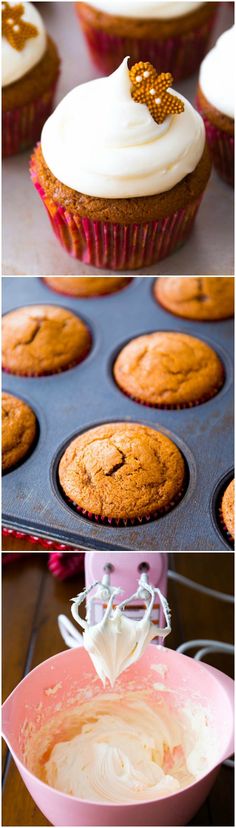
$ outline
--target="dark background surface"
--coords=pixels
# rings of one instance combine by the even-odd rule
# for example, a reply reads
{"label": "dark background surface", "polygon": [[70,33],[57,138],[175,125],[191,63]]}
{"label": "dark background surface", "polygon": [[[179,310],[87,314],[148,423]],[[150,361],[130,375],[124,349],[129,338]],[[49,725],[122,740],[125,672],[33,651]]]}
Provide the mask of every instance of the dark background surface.
{"label": "dark background surface", "polygon": [[[47,569],[47,553],[30,554],[25,553],[21,560],[4,566],[3,571],[3,699],[5,699],[25,674],[39,663],[65,648],[57,627],[57,615],[62,612],[69,615],[69,598],[84,587],[84,575],[76,576],[64,582],[56,581]],[[172,611],[172,632],[168,639],[168,646],[174,649],[186,640],[196,638],[210,638],[233,642],[233,606],[202,595],[169,581],[168,597]],[[234,578],[233,574],[234,558],[233,553],[176,553],[170,555],[169,567],[205,585],[226,592],[233,592]],[[3,752],[3,826],[44,826],[49,824],[38,809],[27,791],[4,743]],[[233,771],[227,767],[222,767],[211,794],[191,824],[195,826],[230,826],[234,824],[233,789]],[[209,663],[232,676],[233,660],[231,656],[218,654],[207,658]]]}

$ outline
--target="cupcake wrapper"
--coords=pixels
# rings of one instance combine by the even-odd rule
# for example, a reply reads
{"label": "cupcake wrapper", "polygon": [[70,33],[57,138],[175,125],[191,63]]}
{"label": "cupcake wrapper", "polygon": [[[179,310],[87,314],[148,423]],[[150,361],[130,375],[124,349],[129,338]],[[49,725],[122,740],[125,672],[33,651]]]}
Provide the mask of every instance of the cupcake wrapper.
{"label": "cupcake wrapper", "polygon": [[92,340],[91,340],[89,348],[85,350],[82,356],[81,355],[79,360],[75,360],[64,367],[53,371],[45,371],[41,373],[37,372],[31,372],[13,371],[3,365],[1,369],[7,373],[12,374],[17,376],[30,377],[41,378],[41,377],[57,375],[73,368],[80,364],[89,354],[91,348]]}
{"label": "cupcake wrapper", "polygon": [[43,126],[52,111],[53,99],[57,81],[57,77],[55,81],[51,86],[39,99],[23,106],[3,112],[2,121],[2,133],[3,157],[8,157],[23,151],[32,146],[39,140]]}
{"label": "cupcake wrapper", "polygon": [[81,23],[92,58],[103,74],[109,74],[115,70],[126,56],[130,56],[131,64],[144,60],[149,61],[161,72],[172,72],[175,81],[183,79],[193,74],[198,68],[206,53],[210,36],[215,20],[215,10],[209,20],[191,32],[159,40],[116,36],[95,28],[86,23],[84,27],[82,21]]}
{"label": "cupcake wrapper", "polygon": [[198,98],[197,100],[197,107],[204,120],[207,141],[214,165],[218,173],[229,185],[234,186],[234,136],[231,136],[227,133],[210,122],[202,110]]}
{"label": "cupcake wrapper", "polygon": [[156,510],[150,514],[141,517],[124,519],[124,518],[117,519],[112,517],[107,517],[95,514],[82,508],[68,497],[67,497],[61,488],[61,492],[66,503],[83,517],[102,526],[106,525],[114,528],[135,526],[145,524],[153,521],[161,517],[172,510],[181,500],[186,490],[186,485],[181,489],[173,500],[165,507]]}
{"label": "cupcake wrapper", "polygon": [[219,393],[224,383],[224,379],[223,382],[216,388],[212,392],[205,395],[199,399],[194,401],[190,402],[175,404],[158,404],[145,402],[141,399],[125,391],[116,383],[117,387],[124,395],[132,400],[137,403],[145,406],[150,408],[164,410],[179,410],[190,409],[197,406],[203,404],[211,399]]}
{"label": "cupcake wrapper", "polygon": [[108,222],[96,221],[70,213],[47,196],[38,180],[34,157],[31,160],[30,170],[33,183],[39,194],[46,208],[54,232],[65,250],[72,256],[87,264],[100,268],[107,268],[113,270],[132,270],[151,265],[166,257],[184,243],[190,232],[203,194],[186,206],[176,211],[172,215],[142,224],[119,225]]}

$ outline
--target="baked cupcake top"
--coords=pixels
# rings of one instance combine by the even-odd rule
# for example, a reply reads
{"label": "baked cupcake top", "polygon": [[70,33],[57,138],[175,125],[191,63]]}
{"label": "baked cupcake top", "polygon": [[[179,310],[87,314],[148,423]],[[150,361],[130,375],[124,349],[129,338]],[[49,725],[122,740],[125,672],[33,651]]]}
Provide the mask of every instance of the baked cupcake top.
{"label": "baked cupcake top", "polygon": [[58,277],[44,277],[44,281],[48,284],[49,287],[58,292],[79,297],[87,297],[108,294],[119,290],[125,287],[131,280],[127,277]]}
{"label": "baked cupcake top", "polygon": [[76,437],[67,448],[59,464],[59,477],[61,486],[67,497],[82,509],[100,517],[126,520],[146,518],[154,512],[169,510],[183,489],[185,470],[184,459],[175,444],[163,434],[141,424],[117,422],[98,426]]}
{"label": "baked cupcake top", "polygon": [[114,370],[114,376],[117,383],[125,393],[143,403],[156,406],[184,407],[198,404],[213,396],[223,384],[224,376],[223,365],[214,350],[201,340],[186,334],[165,331],[143,335],[133,340],[124,347],[115,361]]}
{"label": "baked cupcake top", "polygon": [[47,37],[43,21],[38,11],[32,3],[28,2],[20,2],[20,0],[9,0],[9,2],[2,2],[2,86],[4,87],[17,81],[30,71],[42,58],[46,49]]}
{"label": "baked cupcake top", "polygon": [[35,440],[37,431],[37,421],[34,413],[30,407],[22,400],[4,391],[2,397],[2,467],[4,471],[8,470],[13,467],[26,457]]}
{"label": "baked cupcake top", "polygon": [[23,375],[44,375],[58,372],[68,369],[82,360],[88,353],[91,343],[90,331],[82,320],[68,310],[60,307],[47,305],[31,305],[17,309],[3,316],[2,341],[3,368],[11,373]]}
{"label": "baked cupcake top", "polygon": [[119,0],[112,0],[112,5],[110,0],[88,0],[87,5],[106,13],[118,16],[140,19],[163,19],[174,18],[188,14],[204,4],[201,2],[188,2],[188,0],[181,2],[168,2],[168,0],[164,2],[156,2],[156,0],[134,0]]}
{"label": "baked cupcake top", "polygon": [[[63,184],[78,192],[92,197],[118,199],[141,197],[155,195],[168,191],[195,169],[202,156],[205,144],[205,130],[202,118],[184,97],[170,89],[171,75],[158,75],[150,64],[137,64],[136,79],[130,80],[134,67],[129,71],[126,58],[113,74],[76,87],[63,99],[43,127],[41,141],[43,157],[52,175]],[[162,110],[163,120],[156,122],[150,108],[155,101],[158,110]],[[134,98],[134,93],[145,87],[145,103]],[[175,105],[166,108],[166,95]],[[176,106],[183,111],[176,113]]]}
{"label": "baked cupcake top", "polygon": [[225,319],[233,316],[234,310],[234,277],[159,277],[154,284],[154,295],[158,302],[167,310],[175,315],[185,318],[206,321]]}
{"label": "baked cupcake top", "polygon": [[234,540],[234,480],[232,480],[225,490],[222,500],[221,509],[222,517],[226,528]]}
{"label": "baked cupcake top", "polygon": [[235,25],[221,35],[213,49],[208,52],[201,65],[200,69],[199,82],[200,88],[208,102],[219,111],[230,118],[234,119],[234,102],[235,92],[234,73],[232,67],[234,66],[235,44]]}

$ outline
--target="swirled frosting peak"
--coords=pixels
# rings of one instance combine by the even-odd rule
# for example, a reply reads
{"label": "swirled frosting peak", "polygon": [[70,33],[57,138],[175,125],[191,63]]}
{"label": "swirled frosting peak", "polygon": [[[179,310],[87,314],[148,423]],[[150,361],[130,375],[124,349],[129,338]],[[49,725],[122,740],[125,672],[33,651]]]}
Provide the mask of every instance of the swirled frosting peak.
{"label": "swirled frosting peak", "polygon": [[235,79],[233,69],[236,44],[235,37],[235,25],[221,35],[213,49],[208,52],[201,65],[199,82],[202,92],[211,105],[230,118],[234,118]]}
{"label": "swirled frosting peak", "polygon": [[200,116],[186,99],[178,93],[178,97],[184,104],[184,111],[180,114],[168,116],[163,123],[157,124],[152,117],[146,104],[134,102],[131,92],[131,82],[126,58],[115,72],[108,77],[100,78],[76,87],[64,98],[45,124],[42,133],[42,152],[47,165],[54,176],[71,189],[92,197],[111,198],[123,198],[149,196],[168,191],[195,169],[202,155],[205,142],[204,124]]}

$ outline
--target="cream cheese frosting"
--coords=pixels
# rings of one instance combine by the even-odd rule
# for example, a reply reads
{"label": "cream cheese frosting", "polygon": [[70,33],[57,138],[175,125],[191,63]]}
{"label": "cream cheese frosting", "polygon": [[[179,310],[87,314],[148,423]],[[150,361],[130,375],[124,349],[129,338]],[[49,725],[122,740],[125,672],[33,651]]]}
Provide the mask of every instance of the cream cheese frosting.
{"label": "cream cheese frosting", "polygon": [[204,4],[201,2],[189,2],[174,0],[172,3],[167,0],[162,0],[162,2],[156,2],[156,0],[88,0],[88,5],[102,12],[109,13],[113,15],[138,19],[168,19],[183,16],[194,11]]}
{"label": "cream cheese frosting", "polygon": [[[42,18],[38,11],[32,3],[28,2],[22,3],[24,11],[23,10],[22,20],[35,26],[38,32],[36,36],[27,39],[22,50],[19,51],[11,45],[5,37],[2,37],[2,86],[4,87],[15,82],[21,78],[35,66],[40,61],[44,54],[46,49],[46,32]],[[9,6],[13,8],[19,5],[19,0],[9,0]]]}
{"label": "cream cheese frosting", "polygon": [[203,153],[205,142],[205,131],[202,118],[187,100],[179,93],[174,92],[184,103],[184,110],[181,114],[168,116],[162,124],[157,124],[150,114],[147,105],[134,102],[131,95],[131,85],[126,58],[113,74],[105,78],[100,78],[76,87],[64,98],[44,125],[41,138],[42,150],[45,161],[54,176],[67,186],[88,196],[106,198],[123,198],[149,196],[168,191],[195,169]]}
{"label": "cream cheese frosting", "polygon": [[235,62],[235,51],[236,47],[235,36],[235,26],[223,33],[217,41],[215,46],[206,56],[201,64],[199,80],[200,87],[205,97],[209,102],[213,106],[222,113],[231,118],[234,118],[235,79],[235,74],[234,70]]}
{"label": "cream cheese frosting", "polygon": [[[170,708],[159,696],[158,703],[149,700],[142,692],[135,691],[124,694],[103,694],[83,703],[65,714],[61,737],[59,724],[51,726],[51,749],[47,743],[46,758],[41,766],[41,778],[57,790],[82,799],[110,803],[125,803],[157,799],[179,791],[195,781],[201,774],[206,772],[214,758],[214,739],[209,732],[209,719],[206,711],[200,705],[194,704],[180,710]],[[35,756],[43,752],[48,737],[46,729],[38,734],[35,746]],[[33,749],[30,764],[32,768]]]}

